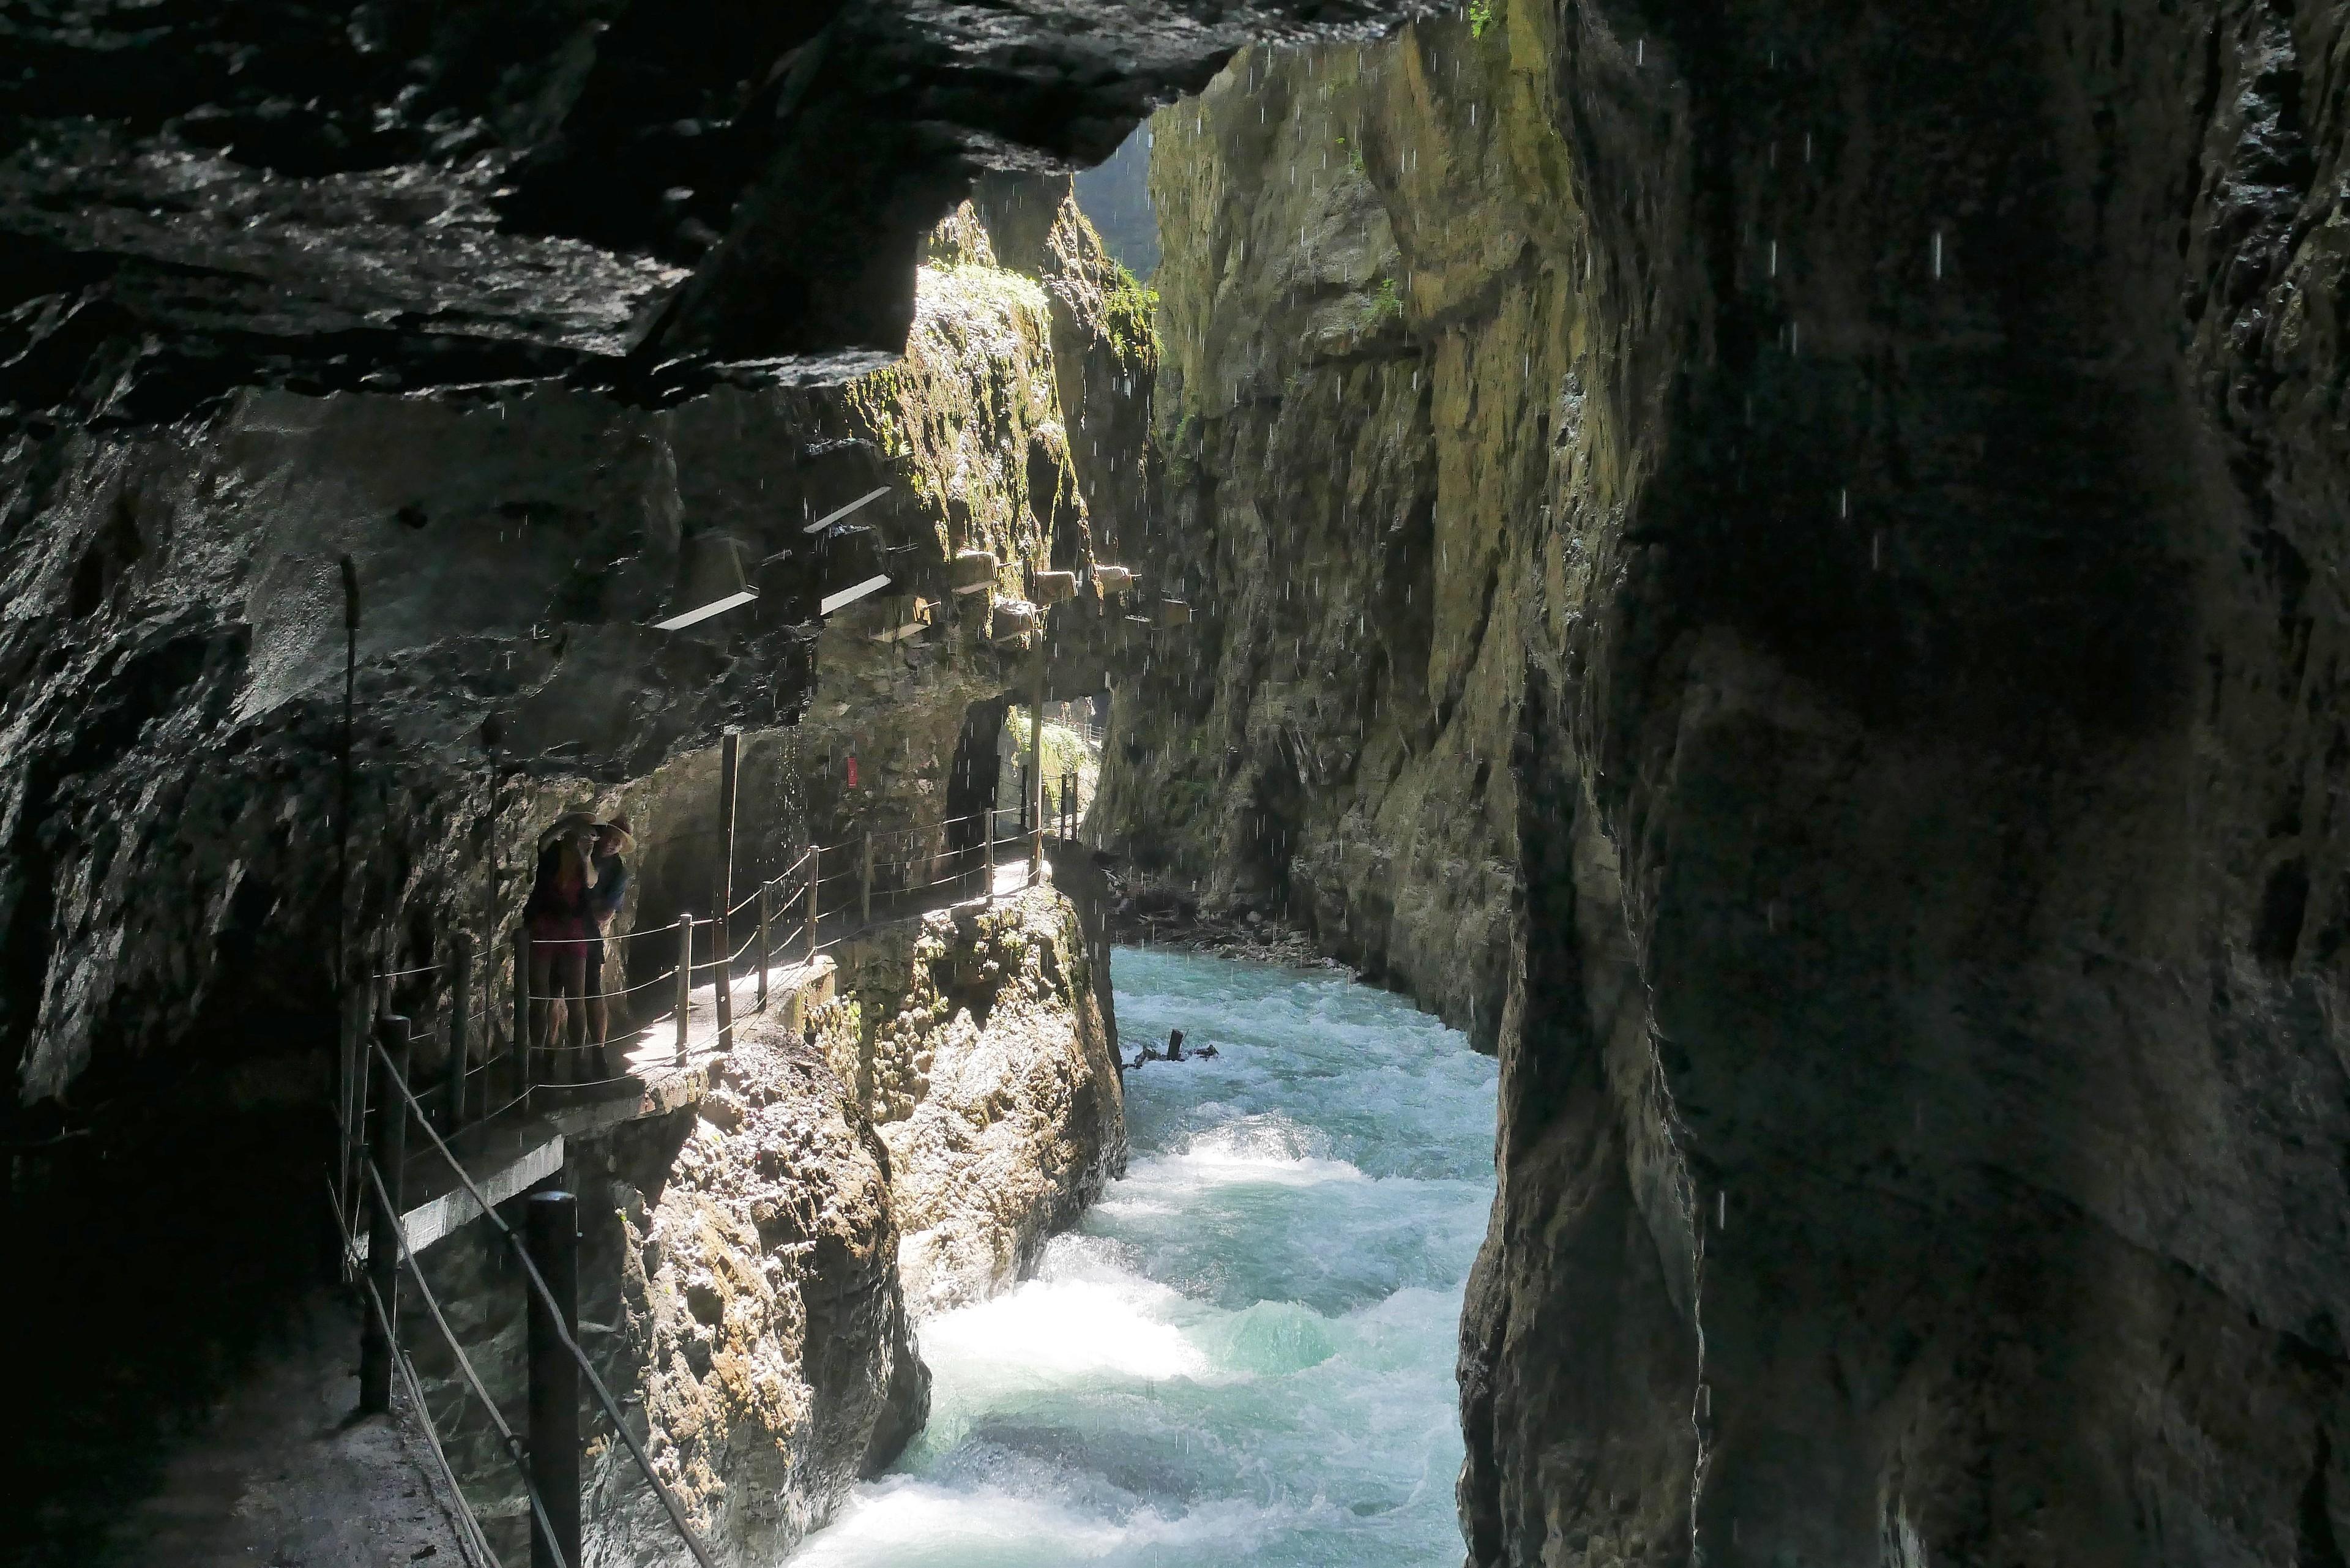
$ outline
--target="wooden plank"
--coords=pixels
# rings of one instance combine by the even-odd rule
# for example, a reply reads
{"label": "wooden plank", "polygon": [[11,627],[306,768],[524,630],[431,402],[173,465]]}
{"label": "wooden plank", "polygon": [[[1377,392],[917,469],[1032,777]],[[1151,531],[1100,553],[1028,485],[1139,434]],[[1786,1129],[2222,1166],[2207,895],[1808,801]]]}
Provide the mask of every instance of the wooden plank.
{"label": "wooden plank", "polygon": [[829,615],[889,586],[890,579],[887,575],[879,575],[823,598],[820,605],[820,615]]}
{"label": "wooden plank", "polygon": [[755,599],[758,596],[755,589],[745,588],[714,600],[691,610],[655,623],[653,628],[668,631],[681,629]]}
{"label": "wooden plank", "polygon": [[820,532],[833,524],[889,493],[888,486],[874,490],[842,506],[805,526],[804,534],[813,535]]}

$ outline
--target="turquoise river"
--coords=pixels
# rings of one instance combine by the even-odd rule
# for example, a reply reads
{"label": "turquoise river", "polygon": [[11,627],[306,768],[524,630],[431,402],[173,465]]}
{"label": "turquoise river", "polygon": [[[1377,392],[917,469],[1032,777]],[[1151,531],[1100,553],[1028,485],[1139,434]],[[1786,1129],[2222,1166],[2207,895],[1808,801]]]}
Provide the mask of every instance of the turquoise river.
{"label": "turquoise river", "polygon": [[1215,1060],[1149,1064],[1127,1075],[1131,1166],[1075,1231],[1054,1241],[1036,1277],[995,1301],[924,1321],[920,1342],[937,1379],[931,1426],[892,1473],[866,1487],[793,1558],[792,1568],[1037,1568],[1051,1564],[1429,1566],[1461,1560],[1452,1488],[1462,1454],[1452,1373],[1461,1297],[1492,1201],[1495,1064],[1406,1002],[1326,971],[1285,970],[1200,956],[1119,949],[1114,960],[1118,1022],[1127,1054],[1180,1026],[1190,1046],[1214,1044]]}

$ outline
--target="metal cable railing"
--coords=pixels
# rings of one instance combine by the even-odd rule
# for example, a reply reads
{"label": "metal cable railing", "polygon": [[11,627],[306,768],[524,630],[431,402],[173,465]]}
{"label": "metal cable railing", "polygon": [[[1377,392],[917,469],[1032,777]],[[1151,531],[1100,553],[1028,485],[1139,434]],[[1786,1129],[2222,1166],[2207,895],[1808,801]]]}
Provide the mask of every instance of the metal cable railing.
{"label": "metal cable railing", "polygon": [[[479,1124],[525,1101],[536,1087],[579,1088],[625,1082],[633,1075],[588,1076],[606,1043],[552,1038],[554,1007],[623,1009],[629,1014],[647,992],[690,993],[703,985],[727,988],[728,1000],[711,999],[715,1024],[697,1030],[690,1001],[653,1013],[631,1029],[650,1030],[667,1017],[679,1021],[678,1058],[732,1040],[732,993],[739,968],[753,952],[759,1006],[765,1006],[768,975],[777,956],[791,951],[804,961],[833,948],[868,923],[911,917],[906,901],[982,880],[981,896],[993,896],[996,851],[1032,836],[1024,810],[998,806],[931,824],[868,832],[853,840],[804,848],[784,869],[757,882],[720,918],[692,918],[594,939],[538,937],[518,929],[510,947],[516,971],[510,1008],[497,1002],[466,1007],[450,1054],[465,1062],[444,1086],[446,1130]],[[678,944],[679,953],[650,977],[610,989],[532,986],[538,949],[574,950],[595,939],[608,954],[658,938]],[[382,969],[369,977],[380,998],[389,982],[429,975],[450,975],[460,994],[471,990],[473,961],[469,948],[454,961]],[[725,951],[694,955],[705,931],[713,935],[756,906],[755,926]],[[639,844],[638,851],[712,836],[715,829],[692,831]],[[822,940],[822,926],[853,913],[857,926]],[[485,1102],[502,1081],[519,1089],[493,1108]],[[502,965],[493,953],[485,988],[494,992]],[[467,1042],[497,1047],[476,1059]],[[345,1141],[352,1141],[364,1084]]]}
{"label": "metal cable railing", "polygon": [[[535,1525],[559,1568],[577,1563],[577,1451],[559,1455],[527,1447],[504,1420],[442,1314],[406,1241],[398,1193],[407,1126],[412,1121],[521,1267],[526,1289],[535,1299],[534,1342],[542,1329],[575,1367],[700,1568],[716,1565],[674,1494],[656,1472],[650,1457],[569,1326],[577,1318],[576,1280],[567,1282],[573,1300],[566,1302],[550,1286],[533,1251],[504,1220],[432,1124],[432,1118],[407,1082],[407,1073],[379,1038],[370,1037],[370,1062],[378,1085],[373,1136],[363,1165],[375,1206],[370,1232],[368,1292],[377,1339],[362,1350],[362,1407],[388,1408],[390,1373],[407,1357],[398,1342],[395,1303],[385,1299],[398,1268],[405,1265],[445,1339],[468,1386],[485,1410],[506,1451],[517,1460]],[[551,1511],[541,1482],[550,1474],[567,1478],[571,1494]],[[408,1021],[386,1014],[378,1030],[398,1035],[406,1054]],[[421,1389],[411,1364],[405,1376],[421,1406]],[[542,1375],[535,1345],[532,1377],[536,1385]],[[461,1511],[473,1513],[460,1489],[457,1494]]]}
{"label": "metal cable railing", "polygon": [[[678,944],[675,957],[650,979],[589,995],[558,983],[551,995],[533,984],[536,949],[584,947],[588,938],[543,939],[517,929],[503,961],[495,946],[480,954],[462,931],[448,961],[393,967],[391,950],[367,981],[369,995],[345,1037],[346,1085],[337,1099],[343,1144],[328,1190],[347,1266],[358,1257],[357,1224],[362,1207],[377,1210],[362,1305],[369,1334],[382,1342],[363,1361],[363,1405],[388,1410],[395,1379],[413,1404],[434,1463],[457,1496],[463,1547],[480,1563],[501,1568],[488,1534],[465,1498],[412,1357],[398,1344],[399,1276],[404,1270],[506,1456],[521,1469],[534,1534],[573,1543],[552,1557],[563,1568],[577,1568],[577,1498],[557,1508],[531,1476],[529,1448],[499,1411],[433,1294],[400,1222],[400,1133],[386,1154],[382,1127],[415,1121],[474,1207],[520,1260],[531,1301],[554,1322],[554,1332],[696,1561],[707,1568],[712,1560],[594,1368],[588,1362],[542,1272],[442,1137],[531,1106],[540,1089],[598,1087],[641,1081],[638,1074],[586,1077],[601,1062],[602,1042],[553,1040],[553,1006],[619,1005],[662,988],[675,996],[676,1060],[683,1065],[692,1049],[727,1048],[741,963],[755,950],[756,1007],[767,1007],[769,973],[782,953],[806,964],[879,924],[928,911],[936,892],[995,897],[999,849],[1042,836],[1023,810],[997,807],[931,824],[870,832],[841,844],[809,846],[713,919],[692,917],[601,939],[608,952],[664,936]],[[432,1094],[442,1127],[372,1030],[355,1020],[386,1006],[397,982],[425,980],[454,1065]],[[712,990],[708,1028],[696,1029],[695,981],[705,976]],[[713,836],[713,828],[639,843],[638,853]],[[754,928],[735,943],[729,923],[756,905]],[[512,962],[511,1010],[499,999],[500,973]],[[402,1056],[414,1038],[403,1018],[398,1023]],[[379,1129],[362,1152],[361,1127]]]}

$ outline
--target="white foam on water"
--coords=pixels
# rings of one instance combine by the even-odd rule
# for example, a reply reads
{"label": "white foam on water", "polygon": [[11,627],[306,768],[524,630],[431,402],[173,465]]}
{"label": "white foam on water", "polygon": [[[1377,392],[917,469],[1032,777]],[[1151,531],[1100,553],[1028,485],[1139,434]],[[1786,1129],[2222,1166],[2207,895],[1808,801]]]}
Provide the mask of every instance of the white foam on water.
{"label": "white foam on water", "polygon": [[1099,1563],[1139,1568],[1418,1564],[1459,1559],[1451,1489],[1461,1454],[1452,1370],[1460,1296],[1491,1202],[1494,1064],[1400,1001],[1327,974],[1123,950],[1117,956],[1118,1006],[1128,1044],[1180,1026],[1191,1044],[1217,1044],[1219,1057],[1128,1075],[1131,1166],[1075,1231],[1052,1241],[1037,1276],[1000,1299],[926,1321],[920,1340],[935,1376],[931,1422],[892,1475],[864,1489],[794,1560],[825,1568],[986,1568]]}
{"label": "white foam on water", "polygon": [[923,1325],[920,1336],[924,1357],[933,1364],[987,1369],[992,1381],[1024,1380],[1039,1384],[1117,1376],[1138,1379],[1161,1379],[1203,1372],[1206,1364],[1174,1326],[1159,1319],[1154,1297],[1174,1293],[1132,1275],[1118,1283],[1071,1279],[1028,1282],[1005,1296],[934,1318]]}

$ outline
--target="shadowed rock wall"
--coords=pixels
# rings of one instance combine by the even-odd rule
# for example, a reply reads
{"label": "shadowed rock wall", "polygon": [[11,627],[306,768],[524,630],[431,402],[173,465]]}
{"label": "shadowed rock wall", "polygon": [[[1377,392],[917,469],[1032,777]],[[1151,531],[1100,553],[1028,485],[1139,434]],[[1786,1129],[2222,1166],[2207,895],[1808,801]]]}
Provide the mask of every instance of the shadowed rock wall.
{"label": "shadowed rock wall", "polygon": [[[2350,1298],[2350,1096],[2340,1029],[2345,607],[2330,593],[2349,446],[2334,421],[2338,14],[2221,6],[1689,9],[1503,2],[1356,56],[1248,60],[1159,123],[1161,202],[1185,205],[1163,271],[1170,556],[1208,607],[1198,651],[1126,710],[1130,826],[1149,789],[1194,778],[1161,846],[1223,888],[1288,888],[1342,950],[1378,950],[1432,1003],[1458,992],[1455,922],[1389,918],[1424,888],[1430,829],[1396,780],[1470,762],[1444,726],[1483,718],[1495,770],[1435,831],[1480,815],[1513,865],[1496,1210],[1463,1319],[1464,1518],[1473,1563],[2334,1563],[2350,1538],[2341,1326]],[[1329,876],[1347,812],[1395,867]],[[1424,740],[1386,716],[1405,688],[1427,706]],[[1367,680],[1323,678],[1338,649]]]}

